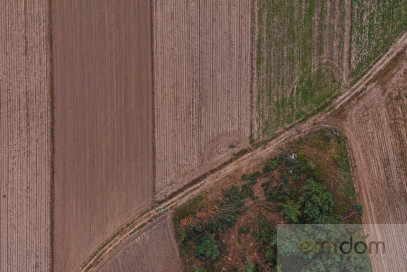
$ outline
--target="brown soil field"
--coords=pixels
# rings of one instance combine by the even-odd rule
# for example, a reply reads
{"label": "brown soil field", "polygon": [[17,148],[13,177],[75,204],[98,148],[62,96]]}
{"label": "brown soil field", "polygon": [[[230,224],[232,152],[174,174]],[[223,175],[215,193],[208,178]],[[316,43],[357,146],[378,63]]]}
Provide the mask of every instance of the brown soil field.
{"label": "brown soil field", "polygon": [[50,61],[49,4],[49,0],[29,1],[16,0],[12,1],[0,1],[0,157],[0,271],[49,271],[51,262],[51,209],[50,202],[51,180],[51,156]]}
{"label": "brown soil field", "polygon": [[149,271],[160,272],[177,272],[181,271],[181,267],[179,259],[179,255],[172,228],[172,217],[169,212],[128,237],[126,241],[113,251],[109,258],[100,263],[95,270],[102,272],[117,272],[121,271],[126,272],[130,271],[139,272]]}
{"label": "brown soil field", "polygon": [[250,24],[251,0],[220,0],[202,1],[154,0],[153,5],[154,72],[156,171],[156,199],[161,200],[194,179],[215,168],[249,145],[251,109],[250,80]]}
{"label": "brown soil field", "polygon": [[[407,35],[403,36],[401,50],[364,86],[364,90],[357,97],[344,107],[345,111],[345,118],[344,125],[350,146],[353,165],[353,173],[355,174],[359,193],[363,207],[363,224],[407,224],[407,100]],[[398,249],[393,256],[383,259],[371,258],[374,271],[403,271],[407,268],[405,242],[400,242],[405,240],[403,226],[382,227],[380,228],[374,225],[364,225],[369,233],[373,236],[372,240],[385,240],[386,248],[394,247]]]}
{"label": "brown soil field", "polygon": [[55,271],[70,271],[79,269],[81,263],[121,226],[150,205],[152,201],[153,187],[152,69],[151,42],[151,11],[149,1],[112,0],[106,1],[76,1],[55,0],[53,4],[53,46],[54,68],[55,116],[55,190],[54,237]]}
{"label": "brown soil field", "polygon": [[388,64],[368,86],[364,93],[347,106],[348,112],[346,125],[348,138],[353,151],[355,171],[362,183],[370,188],[360,189],[365,199],[366,207],[365,219],[366,223],[407,223],[407,168],[407,117],[407,55],[405,51]]}

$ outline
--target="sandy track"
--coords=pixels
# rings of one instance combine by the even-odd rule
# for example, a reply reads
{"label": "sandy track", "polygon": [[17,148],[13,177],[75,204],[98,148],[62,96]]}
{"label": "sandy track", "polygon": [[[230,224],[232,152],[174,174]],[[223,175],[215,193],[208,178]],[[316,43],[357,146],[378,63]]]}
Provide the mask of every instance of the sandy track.
{"label": "sandy track", "polygon": [[155,116],[156,164],[156,199],[161,200],[199,176],[211,170],[231,158],[233,154],[249,146],[250,123],[250,0],[213,0],[209,1],[195,0],[154,0],[153,30],[154,42],[154,70]]}
{"label": "sandy track", "polygon": [[172,232],[172,215],[168,213],[128,237],[124,243],[112,253],[113,254],[96,268],[97,271],[106,272],[114,272],[143,271],[166,272],[177,272],[181,271],[181,267],[177,245]]}
{"label": "sandy track", "polygon": [[81,262],[118,228],[151,204],[153,188],[152,136],[151,23],[149,1],[139,0],[109,0],[105,1],[91,0],[84,1],[76,0],[71,1],[57,0],[53,2],[53,34],[55,109],[55,208],[54,234],[55,271],[68,271],[77,270]]}
{"label": "sandy track", "polygon": [[11,1],[3,0],[0,3],[0,160],[0,271],[49,271],[51,262],[50,233],[51,143],[50,76],[49,13],[48,0],[30,1],[15,0]]}

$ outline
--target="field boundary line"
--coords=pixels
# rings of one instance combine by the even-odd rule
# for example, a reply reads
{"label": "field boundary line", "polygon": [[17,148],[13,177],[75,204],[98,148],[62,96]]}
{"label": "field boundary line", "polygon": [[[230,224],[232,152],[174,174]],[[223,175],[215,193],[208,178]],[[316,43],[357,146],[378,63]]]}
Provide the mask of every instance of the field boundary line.
{"label": "field boundary line", "polygon": [[55,115],[54,92],[54,76],[53,37],[53,26],[52,28],[53,17],[52,0],[48,0],[49,18],[49,23],[48,27],[49,35],[49,45],[50,53],[49,58],[50,80],[49,84],[50,100],[50,136],[51,140],[50,169],[50,271],[53,272],[54,270],[54,254],[54,222],[55,200],[55,183],[54,185],[55,177]]}

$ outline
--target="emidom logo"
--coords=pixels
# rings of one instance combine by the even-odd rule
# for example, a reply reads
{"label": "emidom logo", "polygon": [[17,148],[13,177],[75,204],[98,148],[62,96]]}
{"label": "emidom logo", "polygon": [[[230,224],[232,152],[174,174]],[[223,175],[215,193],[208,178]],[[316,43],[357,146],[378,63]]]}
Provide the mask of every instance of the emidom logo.
{"label": "emidom logo", "polygon": [[356,239],[352,236],[349,236],[349,239],[344,241],[339,239],[333,242],[329,241],[305,241],[300,243],[299,248],[301,253],[306,255],[313,254],[342,254],[346,255],[354,253],[362,255],[367,254],[385,254],[385,243],[382,241],[373,241],[367,242],[363,240]]}
{"label": "emidom logo", "polygon": [[407,224],[354,224],[350,225],[340,224],[323,225],[319,224],[282,224],[277,226],[277,267],[280,272],[317,271],[348,271],[367,272],[376,271],[407,272],[407,225]]}

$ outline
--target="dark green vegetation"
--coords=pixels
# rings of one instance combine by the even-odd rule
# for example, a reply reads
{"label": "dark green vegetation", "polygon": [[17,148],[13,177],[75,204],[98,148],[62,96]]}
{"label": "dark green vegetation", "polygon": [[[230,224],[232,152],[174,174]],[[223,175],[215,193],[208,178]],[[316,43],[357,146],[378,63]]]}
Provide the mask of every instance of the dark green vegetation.
{"label": "dark green vegetation", "polygon": [[206,271],[220,271],[225,268],[229,271],[264,271],[265,267],[272,270],[276,269],[277,256],[276,239],[276,224],[287,223],[360,223],[361,208],[358,204],[352,182],[347,155],[345,139],[334,129],[324,128],[288,145],[285,152],[267,162],[261,171],[243,175],[234,185],[224,187],[221,197],[214,199],[207,195],[198,196],[176,210],[174,214],[174,227],[180,247],[180,255],[186,271]]}
{"label": "dark green vegetation", "polygon": [[352,76],[357,78],[363,74],[390,46],[393,42],[401,33],[407,29],[407,0],[374,0],[370,1],[354,0],[352,2]]}
{"label": "dark green vegetation", "polygon": [[253,85],[257,93],[255,98],[257,117],[257,131],[253,131],[253,140],[271,138],[278,128],[283,128],[305,116],[335,94],[336,90],[340,87],[343,76],[345,17],[345,0],[334,1],[324,0],[320,1],[306,0],[296,0],[292,1],[280,0],[257,0],[257,11],[255,15],[256,34],[253,41],[255,54],[254,59],[255,72]]}

